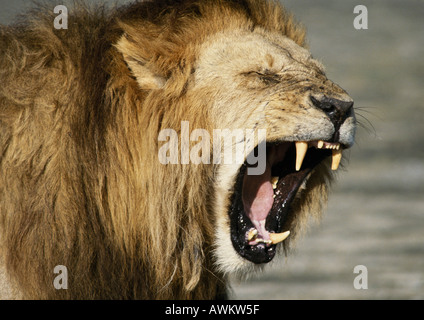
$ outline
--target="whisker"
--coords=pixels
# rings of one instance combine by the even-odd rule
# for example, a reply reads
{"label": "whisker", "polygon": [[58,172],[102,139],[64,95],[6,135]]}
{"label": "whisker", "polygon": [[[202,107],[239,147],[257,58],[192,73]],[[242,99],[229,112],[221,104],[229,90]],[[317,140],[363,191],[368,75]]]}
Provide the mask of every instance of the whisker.
{"label": "whisker", "polygon": [[357,112],[356,115],[361,118],[362,121],[361,121],[357,119],[356,121],[358,126],[359,126],[365,130],[368,134],[373,134],[374,137],[377,137],[377,131],[374,126],[373,124],[368,118],[361,114]]}
{"label": "whisker", "polygon": [[377,119],[382,120],[380,116],[377,113],[370,111],[370,109],[375,110],[379,110],[379,108],[375,107],[370,107],[364,106],[366,107],[355,107],[355,112],[361,113],[365,113],[374,117],[379,118]]}

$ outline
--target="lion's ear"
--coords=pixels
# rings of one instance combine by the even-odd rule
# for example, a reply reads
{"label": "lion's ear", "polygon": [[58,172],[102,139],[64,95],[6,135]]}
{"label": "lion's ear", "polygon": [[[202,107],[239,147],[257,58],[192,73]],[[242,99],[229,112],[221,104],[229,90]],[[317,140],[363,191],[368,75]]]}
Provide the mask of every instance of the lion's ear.
{"label": "lion's ear", "polygon": [[159,89],[165,86],[166,78],[156,73],[150,68],[148,62],[140,54],[137,49],[135,45],[131,42],[124,36],[118,41],[118,42],[115,46],[122,54],[125,61],[131,72],[136,79],[141,89]]}

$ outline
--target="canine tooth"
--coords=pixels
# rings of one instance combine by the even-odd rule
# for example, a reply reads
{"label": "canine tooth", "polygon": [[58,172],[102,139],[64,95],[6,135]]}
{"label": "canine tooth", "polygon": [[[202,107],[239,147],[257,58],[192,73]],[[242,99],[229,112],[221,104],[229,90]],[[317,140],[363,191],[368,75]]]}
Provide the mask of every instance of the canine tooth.
{"label": "canine tooth", "polygon": [[272,244],[276,244],[281,242],[285,240],[290,234],[290,231],[287,231],[283,233],[272,233],[269,235],[271,240]]}
{"label": "canine tooth", "polygon": [[258,233],[259,232],[255,229],[251,229],[248,233],[248,241],[252,241],[253,240],[257,237]]}
{"label": "canine tooth", "polygon": [[271,179],[271,183],[274,190],[277,188],[277,184],[279,180],[279,177],[272,177]]}
{"label": "canine tooth", "polygon": [[324,140],[323,142],[322,140],[318,142],[317,147],[318,149],[322,149],[324,146]]}
{"label": "canine tooth", "polygon": [[308,143],[306,142],[296,142],[296,171],[300,171],[302,165],[307,151],[308,149]]}
{"label": "canine tooth", "polygon": [[332,160],[332,170],[335,171],[338,169],[342,158],[342,150],[338,149],[340,150],[335,150],[333,151]]}

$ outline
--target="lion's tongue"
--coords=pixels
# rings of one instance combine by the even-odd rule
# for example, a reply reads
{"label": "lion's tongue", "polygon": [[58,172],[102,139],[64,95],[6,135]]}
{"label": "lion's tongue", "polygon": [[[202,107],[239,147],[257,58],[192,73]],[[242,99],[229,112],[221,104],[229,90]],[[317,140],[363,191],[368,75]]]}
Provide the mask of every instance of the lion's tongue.
{"label": "lion's tongue", "polygon": [[273,196],[274,194],[272,185],[270,181],[271,179],[271,166],[267,163],[265,173],[261,175],[245,175],[243,183],[243,191],[242,198],[245,212],[258,231],[259,235],[265,240],[269,240],[269,233],[265,229],[265,221],[273,205],[274,200]]}

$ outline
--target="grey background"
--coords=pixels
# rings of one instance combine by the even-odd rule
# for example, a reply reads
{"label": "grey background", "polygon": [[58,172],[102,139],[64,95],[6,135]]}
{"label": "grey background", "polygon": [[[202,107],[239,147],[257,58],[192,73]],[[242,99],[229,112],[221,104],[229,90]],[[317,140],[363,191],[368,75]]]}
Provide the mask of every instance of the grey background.
{"label": "grey background", "polygon": [[[356,145],[350,152],[347,170],[339,173],[338,183],[334,187],[326,213],[321,223],[312,225],[306,237],[299,241],[295,251],[284,261],[275,262],[265,272],[245,281],[233,281],[233,299],[424,299],[424,107],[424,0],[385,1],[355,0],[288,0],[283,2],[307,28],[310,47],[313,55],[326,65],[328,76],[348,91],[355,100],[359,119],[365,128],[360,128]],[[10,23],[14,15],[22,12],[22,8],[30,5],[30,1],[0,1],[0,23]],[[360,4],[367,5],[369,16],[369,30],[357,30],[353,28],[354,7]],[[356,290],[352,284],[356,276],[353,272],[356,265],[365,265],[368,270],[368,290]]]}

